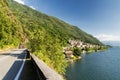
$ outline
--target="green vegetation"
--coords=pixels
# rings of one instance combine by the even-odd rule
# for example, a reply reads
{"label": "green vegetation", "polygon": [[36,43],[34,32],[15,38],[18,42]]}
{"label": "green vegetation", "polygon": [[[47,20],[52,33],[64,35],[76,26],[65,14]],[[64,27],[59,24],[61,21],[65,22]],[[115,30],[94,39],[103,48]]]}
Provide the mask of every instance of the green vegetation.
{"label": "green vegetation", "polygon": [[6,3],[6,1],[1,0],[0,3],[0,48],[10,47],[14,47],[18,46],[18,44],[22,41],[23,35],[23,33],[22,28],[20,23],[12,13],[9,9]]}
{"label": "green vegetation", "polygon": [[100,51],[102,50],[102,51],[107,49],[109,47],[102,45],[98,45],[82,42],[84,41],[71,39],[68,41],[68,45],[67,46],[63,48],[63,51],[65,55],[67,61],[70,62],[77,59],[81,59],[81,57],[82,59],[81,54],[86,53],[88,53]]}
{"label": "green vegetation", "polygon": [[[18,47],[20,43],[25,44],[23,45],[28,47],[26,48],[29,48],[31,52],[37,56],[52,68],[56,70],[58,73],[63,74],[67,65],[67,63],[65,60],[65,56],[62,51],[64,50],[61,48],[66,46],[68,41],[70,38],[74,39],[78,39],[84,41],[84,42],[99,45],[103,45],[101,42],[92,36],[81,30],[78,27],[70,25],[54,17],[50,16],[47,15],[32,9],[24,5],[19,4],[15,2],[12,0],[1,0],[0,3],[0,43],[0,48],[4,48],[6,46]],[[78,51],[80,51],[79,49]]]}

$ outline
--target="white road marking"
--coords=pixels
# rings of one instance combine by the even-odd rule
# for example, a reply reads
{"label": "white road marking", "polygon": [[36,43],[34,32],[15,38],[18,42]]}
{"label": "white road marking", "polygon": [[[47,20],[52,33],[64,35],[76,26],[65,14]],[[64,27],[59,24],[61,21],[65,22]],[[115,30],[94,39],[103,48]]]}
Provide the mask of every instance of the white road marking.
{"label": "white road marking", "polygon": [[25,56],[23,60],[23,62],[19,71],[16,76],[14,80],[19,80],[19,78],[23,69],[25,63],[26,53]]}

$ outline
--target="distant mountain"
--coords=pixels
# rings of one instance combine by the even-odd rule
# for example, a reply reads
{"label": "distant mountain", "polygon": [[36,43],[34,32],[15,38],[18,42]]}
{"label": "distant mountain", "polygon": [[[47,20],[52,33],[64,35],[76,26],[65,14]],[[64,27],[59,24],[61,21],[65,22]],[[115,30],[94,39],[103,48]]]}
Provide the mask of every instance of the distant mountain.
{"label": "distant mountain", "polygon": [[114,46],[120,46],[120,41],[103,41],[104,44]]}
{"label": "distant mountain", "polygon": [[94,44],[103,45],[101,42],[94,37],[92,35],[88,34],[77,27],[75,26],[73,26],[57,18],[50,16],[47,15],[32,9],[26,6],[13,1],[14,0],[0,0],[0,40],[0,48],[3,48],[7,46],[12,46],[17,47],[22,44],[31,50],[31,52],[38,56],[41,59],[45,62],[51,67],[55,69],[56,71],[60,73],[64,73],[65,72],[66,62],[64,59],[65,57],[62,51],[62,47],[64,47],[66,46],[69,39],[78,39],[83,41],[87,43]]}

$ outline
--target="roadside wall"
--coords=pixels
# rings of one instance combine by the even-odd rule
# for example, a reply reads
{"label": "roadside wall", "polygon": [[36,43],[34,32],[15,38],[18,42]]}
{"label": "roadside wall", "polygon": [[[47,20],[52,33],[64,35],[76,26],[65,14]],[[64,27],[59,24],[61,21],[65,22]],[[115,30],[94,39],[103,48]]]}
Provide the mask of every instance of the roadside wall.
{"label": "roadside wall", "polygon": [[[45,80],[64,80],[63,77],[56,72],[48,66],[41,60],[36,57],[35,55],[31,54],[31,58],[34,63],[34,66],[35,64],[38,69],[38,71],[39,75],[43,77],[42,79]],[[39,73],[40,70],[42,73]]]}

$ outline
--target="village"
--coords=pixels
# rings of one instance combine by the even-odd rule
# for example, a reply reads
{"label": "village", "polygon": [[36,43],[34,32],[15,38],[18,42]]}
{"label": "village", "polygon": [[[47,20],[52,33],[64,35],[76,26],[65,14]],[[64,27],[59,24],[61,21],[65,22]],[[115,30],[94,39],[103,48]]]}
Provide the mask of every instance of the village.
{"label": "village", "polygon": [[80,40],[75,40],[72,39],[68,40],[68,45],[65,47],[63,47],[63,51],[67,60],[72,60],[81,59],[82,57],[80,55],[85,53],[96,52],[103,49],[101,48],[104,46],[89,44],[91,43],[86,43]]}

